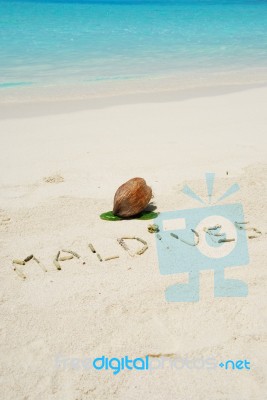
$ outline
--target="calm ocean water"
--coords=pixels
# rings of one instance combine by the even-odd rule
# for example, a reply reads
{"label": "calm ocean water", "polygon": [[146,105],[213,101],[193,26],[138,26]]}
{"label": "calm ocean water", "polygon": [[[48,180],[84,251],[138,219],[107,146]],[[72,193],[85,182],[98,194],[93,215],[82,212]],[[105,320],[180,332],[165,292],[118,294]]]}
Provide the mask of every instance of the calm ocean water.
{"label": "calm ocean water", "polygon": [[59,86],[89,86],[98,82],[118,82],[134,80],[167,78],[173,76],[189,76],[196,74],[216,74],[247,71],[248,75],[253,72],[267,73],[267,0],[142,0],[79,1],[61,0],[36,0],[26,1],[0,0],[0,87],[5,91],[25,86],[29,88]]}

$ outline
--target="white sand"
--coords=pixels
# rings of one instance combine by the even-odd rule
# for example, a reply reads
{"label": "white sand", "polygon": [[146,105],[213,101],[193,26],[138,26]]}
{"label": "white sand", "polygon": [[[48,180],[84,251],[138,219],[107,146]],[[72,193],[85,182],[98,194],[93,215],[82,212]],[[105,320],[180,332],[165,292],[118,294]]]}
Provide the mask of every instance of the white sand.
{"label": "white sand", "polygon": [[[81,400],[85,399],[114,400],[147,398],[155,400],[248,400],[262,400],[266,391],[266,296],[266,254],[266,235],[249,241],[250,263],[248,267],[230,268],[226,276],[244,280],[249,285],[249,296],[244,298],[214,298],[212,270],[201,274],[201,300],[196,303],[166,303],[164,289],[186,277],[162,276],[159,271],[154,236],[147,233],[147,221],[106,222],[99,219],[99,213],[112,209],[113,193],[121,183],[134,176],[143,176],[152,187],[159,212],[199,206],[180,192],[184,183],[188,183],[201,195],[205,196],[204,172],[216,172],[215,196],[219,196],[233,183],[238,182],[242,190],[224,202],[242,202],[247,220],[265,233],[267,229],[266,202],[266,164],[267,88],[256,88],[248,91],[176,102],[118,105],[112,107],[52,115],[0,120],[1,144],[0,183],[1,331],[1,400]],[[220,369],[163,369],[149,372],[125,371],[114,377],[111,371],[101,372],[83,369],[58,369],[54,362],[58,354],[66,358],[98,357],[103,355],[117,357],[126,355],[140,357],[148,354],[171,358],[179,357],[192,359],[214,357],[219,361],[230,359],[246,359],[251,361],[251,371],[227,371]],[[137,235],[149,241],[149,249],[143,256],[131,258],[116,244],[116,238],[123,235]],[[11,259],[25,257],[33,252],[49,270],[45,274],[33,263],[22,268],[28,278],[23,282],[11,269]],[[63,263],[62,272],[55,269],[53,259],[58,249],[71,248],[83,256],[86,266],[74,260]],[[87,248],[91,241],[103,256],[118,254],[120,259],[101,264]]]}

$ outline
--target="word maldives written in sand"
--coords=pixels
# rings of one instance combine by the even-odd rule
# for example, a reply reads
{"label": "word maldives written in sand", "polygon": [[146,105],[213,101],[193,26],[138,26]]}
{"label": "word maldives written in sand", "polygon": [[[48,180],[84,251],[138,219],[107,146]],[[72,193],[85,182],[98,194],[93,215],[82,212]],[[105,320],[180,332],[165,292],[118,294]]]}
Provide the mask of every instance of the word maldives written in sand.
{"label": "word maldives written in sand", "polygon": [[[148,248],[148,245],[146,241],[138,237],[133,236],[129,236],[117,239],[118,244],[132,257],[136,256],[140,256],[145,253]],[[42,264],[38,258],[37,258],[32,254],[23,259],[13,259],[12,264],[12,270],[22,279],[26,280],[26,274],[20,269],[24,266],[29,262],[34,261],[44,272],[48,272],[47,271],[46,267]],[[59,250],[53,260],[53,263],[57,270],[62,270],[61,262],[72,260],[74,258],[81,262],[85,266],[85,262],[80,255],[76,252],[72,250],[63,249]],[[103,258],[96,250],[93,244],[89,243],[88,247],[91,251],[98,258],[99,262],[108,261],[114,260],[119,258],[119,255],[113,255]],[[125,240],[135,240],[141,243],[142,247],[133,253],[125,242]]]}
{"label": "word maldives written in sand", "polygon": [[[118,244],[132,257],[140,256],[148,250],[148,245],[146,241],[138,237],[132,236],[126,236],[117,239]],[[37,258],[32,254],[23,259],[13,259],[12,264],[12,270],[22,279],[26,279],[26,276],[20,268],[24,266],[29,262],[34,261],[44,272],[48,272],[46,268],[38,258]],[[84,265],[86,263],[76,251],[63,249],[58,251],[52,262],[58,271],[62,269],[61,262],[72,260],[74,257]],[[237,229],[244,230],[253,231],[254,235],[248,235],[248,239],[254,239],[262,235],[262,232],[255,228],[245,227],[248,222],[236,222]],[[93,244],[89,242],[88,247],[91,251],[98,258],[99,262],[110,261],[120,258],[119,255],[113,255],[103,258],[96,250]],[[179,236],[171,232],[170,236],[180,241],[189,246],[198,246],[199,242],[199,234],[193,229],[191,229],[197,240],[191,243],[185,240]],[[132,252],[126,242],[128,240],[135,240],[141,243],[142,247],[135,252]],[[217,236],[224,236],[221,234],[212,232],[222,227],[219,225],[215,225],[217,226],[202,229],[208,234],[213,237],[212,240]],[[162,241],[162,236],[158,233],[160,230],[158,225],[149,225],[148,232],[152,233],[156,233],[156,238],[160,241]],[[222,243],[235,241],[235,239],[219,238],[218,243]],[[169,246],[165,248],[169,251]]]}

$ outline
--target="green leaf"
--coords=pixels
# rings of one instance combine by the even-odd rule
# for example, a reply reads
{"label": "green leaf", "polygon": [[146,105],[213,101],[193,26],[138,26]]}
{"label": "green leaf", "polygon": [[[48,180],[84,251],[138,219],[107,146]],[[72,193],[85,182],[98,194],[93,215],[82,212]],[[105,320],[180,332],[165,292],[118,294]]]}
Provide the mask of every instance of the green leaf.
{"label": "green leaf", "polygon": [[123,219],[119,217],[115,215],[114,215],[112,211],[107,212],[103,213],[100,216],[101,219],[109,221],[118,221]]}
{"label": "green leaf", "polygon": [[144,211],[136,216],[135,216],[131,218],[122,218],[118,216],[114,215],[112,211],[107,212],[103,213],[100,216],[101,219],[109,221],[119,221],[125,219],[132,219],[145,220],[149,220],[154,219],[158,217],[159,213],[148,211]]}

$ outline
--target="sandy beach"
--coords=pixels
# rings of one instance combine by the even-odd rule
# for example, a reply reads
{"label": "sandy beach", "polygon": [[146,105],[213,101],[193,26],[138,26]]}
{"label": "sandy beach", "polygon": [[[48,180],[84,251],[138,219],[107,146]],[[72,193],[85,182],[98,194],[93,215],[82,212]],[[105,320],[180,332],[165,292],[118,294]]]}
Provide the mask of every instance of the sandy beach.
{"label": "sandy beach", "polygon": [[[200,93],[194,97],[158,100],[118,101],[107,100],[104,107],[57,103],[54,110],[45,103],[31,107],[12,104],[2,107],[0,122],[1,141],[0,182],[1,337],[1,399],[13,400],[135,400],[141,397],[156,400],[262,400],[266,391],[266,287],[266,242],[267,222],[266,209],[267,87],[255,87],[221,93]],[[193,208],[198,204],[182,193],[183,184],[188,184],[204,199],[206,195],[205,172],[214,172],[216,176],[214,195],[219,198],[234,182],[239,184],[241,190],[222,203],[242,202],[246,220],[262,232],[261,236],[248,241],[250,263],[246,266],[226,268],[226,276],[242,280],[248,284],[248,297],[214,297],[213,270],[200,273],[200,302],[169,303],[165,300],[164,291],[168,285],[186,281],[187,274],[161,276],[158,264],[155,235],[146,232],[149,221],[106,222],[98,218],[101,213],[112,209],[114,192],[122,183],[135,176],[144,177],[153,190],[155,203],[159,212]],[[83,367],[81,359],[103,357],[150,357],[155,369],[147,371],[122,371],[115,376],[110,370],[98,371]],[[196,360],[214,357],[218,362],[231,359],[251,361],[251,370],[225,370],[221,368],[171,368],[169,360],[178,359]],[[142,256],[131,257],[118,245],[116,238],[129,235],[142,237],[150,247]],[[46,273],[34,261],[21,268],[27,277],[24,281],[12,270],[12,260],[25,257],[33,253],[46,267]],[[81,260],[74,259],[63,262],[59,272],[52,263],[57,251],[64,248],[71,249],[81,255]],[[119,255],[119,259],[100,263],[87,247],[92,242],[103,257]],[[160,360],[165,360],[165,366],[160,368]],[[73,360],[64,364],[63,359]]]}

